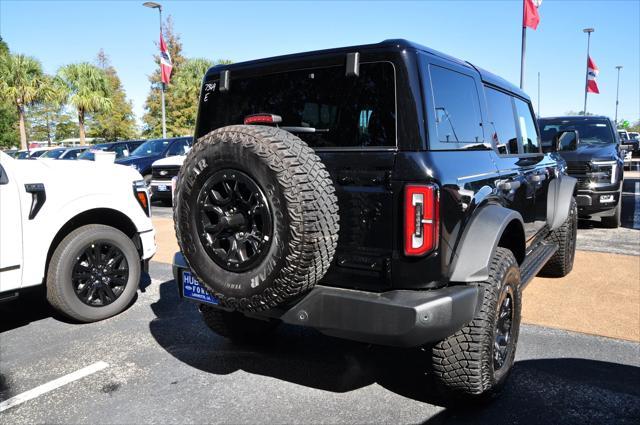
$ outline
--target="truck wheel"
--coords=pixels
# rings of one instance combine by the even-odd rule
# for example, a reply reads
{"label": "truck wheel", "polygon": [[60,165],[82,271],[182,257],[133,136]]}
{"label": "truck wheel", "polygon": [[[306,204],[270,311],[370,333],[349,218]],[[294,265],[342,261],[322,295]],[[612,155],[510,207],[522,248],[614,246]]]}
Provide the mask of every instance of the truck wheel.
{"label": "truck wheel", "polygon": [[266,341],[277,327],[280,322],[273,320],[263,320],[250,318],[239,312],[230,312],[204,305],[200,305],[199,309],[206,325],[214,332],[237,343],[249,343],[262,342]]}
{"label": "truck wheel", "polygon": [[432,349],[432,365],[435,376],[445,389],[454,396],[464,399],[483,399],[500,392],[513,365],[519,332],[521,308],[520,273],[517,262],[511,251],[498,247],[491,261],[488,281],[476,283],[483,291],[482,304],[479,311],[471,322],[453,335],[435,345]]}
{"label": "truck wheel", "polygon": [[91,322],[101,320],[120,313],[130,304],[136,292],[140,278],[140,257],[132,240],[119,230],[109,226],[96,224],[83,226],[68,234],[56,248],[49,263],[46,283],[48,300],[52,306],[67,316],[82,322]]}
{"label": "truck wheel", "polygon": [[198,140],[188,154],[180,172],[175,197],[174,219],[177,238],[182,252],[190,267],[197,277],[218,299],[221,305],[238,311],[253,311],[264,310],[288,303],[311,289],[326,272],[335,253],[339,227],[337,199],[331,179],[320,159],[302,140],[287,132],[273,127],[237,125],[217,129]]}
{"label": "truck wheel", "polygon": [[614,211],[613,215],[611,216],[602,217],[601,222],[604,227],[609,228],[616,228],[620,227],[621,223],[621,206],[622,200],[621,197]]}
{"label": "truck wheel", "polygon": [[578,217],[576,200],[572,198],[570,209],[570,213],[567,219],[562,226],[553,231],[547,236],[547,240],[558,245],[558,250],[548,261],[541,271],[539,275],[549,277],[563,277],[570,273],[573,267],[575,257]]}

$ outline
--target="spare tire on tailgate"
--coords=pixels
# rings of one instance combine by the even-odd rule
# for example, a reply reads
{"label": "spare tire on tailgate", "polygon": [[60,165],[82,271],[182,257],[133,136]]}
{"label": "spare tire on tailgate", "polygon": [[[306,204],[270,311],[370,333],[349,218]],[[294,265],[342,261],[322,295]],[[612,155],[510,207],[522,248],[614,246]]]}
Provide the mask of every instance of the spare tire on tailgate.
{"label": "spare tire on tailgate", "polygon": [[288,132],[274,127],[238,125],[217,129],[199,139],[188,154],[179,174],[175,197],[174,219],[178,243],[193,273],[219,300],[222,306],[244,311],[263,310],[283,305],[310,290],[325,275],[334,255],[338,237],[339,223],[337,200],[331,179],[320,159],[302,140]]}

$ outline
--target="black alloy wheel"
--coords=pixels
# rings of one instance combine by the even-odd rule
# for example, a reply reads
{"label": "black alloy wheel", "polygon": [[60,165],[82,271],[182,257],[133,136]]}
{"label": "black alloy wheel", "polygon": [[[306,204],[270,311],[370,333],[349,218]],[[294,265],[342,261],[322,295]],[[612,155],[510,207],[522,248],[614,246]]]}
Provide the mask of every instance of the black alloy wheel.
{"label": "black alloy wheel", "polygon": [[514,312],[513,305],[513,290],[511,286],[505,286],[498,302],[498,307],[494,330],[493,360],[494,370],[496,371],[503,367],[508,356],[511,345],[509,343],[511,335]]}
{"label": "black alloy wheel", "polygon": [[216,172],[208,178],[201,188],[197,200],[196,225],[200,241],[211,259],[227,271],[242,272],[259,264],[268,251],[272,238],[273,221],[268,201],[259,185],[248,175],[240,171],[232,169],[224,169]]}
{"label": "black alloy wheel", "polygon": [[95,241],[86,246],[77,258],[72,271],[72,283],[76,296],[84,303],[93,307],[102,307],[113,303],[124,292],[129,276],[129,265],[122,250],[110,242],[102,241]]}

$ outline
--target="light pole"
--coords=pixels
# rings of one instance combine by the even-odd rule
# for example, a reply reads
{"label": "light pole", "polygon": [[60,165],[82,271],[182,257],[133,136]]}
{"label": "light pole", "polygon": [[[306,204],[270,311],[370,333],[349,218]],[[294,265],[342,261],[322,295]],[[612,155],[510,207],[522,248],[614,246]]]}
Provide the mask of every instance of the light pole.
{"label": "light pole", "polygon": [[624,67],[620,65],[619,65],[615,67],[617,70],[617,87],[616,94],[615,115],[615,123],[617,127],[618,121],[617,119],[618,115],[619,93],[620,72],[620,70]]}
{"label": "light pole", "polygon": [[[162,114],[162,137],[166,139],[166,125],[165,102],[165,84],[161,80],[160,85],[161,94]],[[158,9],[159,13],[160,23],[160,34],[162,38],[162,8],[161,4],[154,2],[144,2],[143,6],[154,9]],[[161,75],[162,73],[162,64],[161,67]]]}
{"label": "light pole", "polygon": [[586,28],[582,30],[584,31],[583,32],[587,33],[588,37],[587,54],[587,60],[585,77],[584,96],[584,102],[583,115],[587,115],[586,107],[587,109],[587,96],[588,90],[587,92],[588,84],[588,63],[589,59],[590,39],[591,33],[595,31],[593,28]]}

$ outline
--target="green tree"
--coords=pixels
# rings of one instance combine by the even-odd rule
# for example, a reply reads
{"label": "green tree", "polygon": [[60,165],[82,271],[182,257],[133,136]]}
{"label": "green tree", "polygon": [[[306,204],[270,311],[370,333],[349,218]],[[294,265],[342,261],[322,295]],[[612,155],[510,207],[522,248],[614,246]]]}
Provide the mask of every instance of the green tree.
{"label": "green tree", "polygon": [[26,120],[26,108],[36,102],[47,97],[50,91],[45,79],[40,62],[33,58],[19,54],[4,54],[0,56],[0,97],[11,102],[18,117],[21,150],[27,148]]}
{"label": "green tree", "polygon": [[0,104],[0,147],[5,148],[12,148],[18,146],[20,143],[20,139],[16,123],[18,122],[18,116],[14,107],[7,102],[3,101]]}
{"label": "green tree", "polygon": [[0,55],[4,55],[9,54],[9,48],[7,44],[2,38],[0,35]]}
{"label": "green tree", "polygon": [[34,103],[28,108],[29,116],[29,135],[32,140],[47,140],[49,147],[53,140],[57,138],[55,135],[57,126],[63,111],[64,104],[67,97],[67,92],[65,87],[59,79],[45,75],[43,83],[47,88],[47,96]]}
{"label": "green tree", "polygon": [[105,73],[109,88],[112,107],[108,110],[98,111],[92,115],[91,127],[89,132],[90,136],[99,138],[110,141],[114,141],[120,139],[130,139],[136,136],[136,126],[131,102],[126,99],[126,95],[119,78],[115,69],[110,63],[109,59],[105,52],[101,49],[97,57],[97,64]]}
{"label": "green tree", "polygon": [[[0,99],[0,147],[7,148],[18,146],[19,142],[19,135],[17,127],[18,117],[16,110],[13,106],[11,101],[7,99]],[[0,35],[0,56],[4,56],[9,55],[9,49],[7,43],[3,41]]]}
{"label": "green tree", "polygon": [[213,62],[206,59],[198,58],[187,60],[174,76],[173,91],[171,113],[172,128],[175,135],[185,135],[192,134],[195,126],[199,96],[200,91],[203,78],[208,69],[213,66]]}
{"label": "green tree", "polygon": [[88,113],[111,110],[112,102],[110,96],[108,81],[104,71],[89,63],[77,63],[64,66],[58,71],[58,78],[65,86],[69,96],[68,99],[69,104],[75,107],[77,111],[80,143],[84,145],[86,136],[85,125],[85,121]]}

